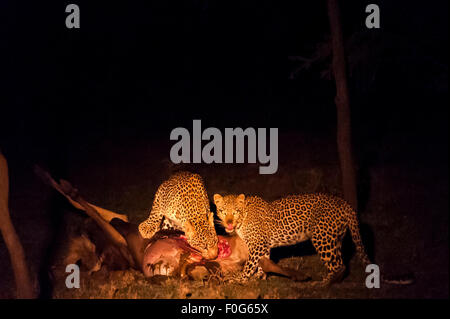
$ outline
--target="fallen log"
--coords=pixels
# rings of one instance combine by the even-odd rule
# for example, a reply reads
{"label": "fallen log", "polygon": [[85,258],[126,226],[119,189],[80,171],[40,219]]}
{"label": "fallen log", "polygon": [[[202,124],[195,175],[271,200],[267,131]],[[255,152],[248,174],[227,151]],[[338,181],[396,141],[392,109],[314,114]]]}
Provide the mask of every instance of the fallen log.
{"label": "fallen log", "polygon": [[[76,201],[72,199],[69,195],[65,193],[60,184],[55,181],[48,172],[47,172],[40,167],[35,164],[34,170],[35,174],[46,184],[52,187],[61,194],[76,208],[85,211],[85,207]],[[117,218],[122,220],[128,223],[128,215],[121,214],[102,208],[90,203],[86,202],[86,204],[94,208],[97,212],[105,221],[110,222],[113,218]]]}

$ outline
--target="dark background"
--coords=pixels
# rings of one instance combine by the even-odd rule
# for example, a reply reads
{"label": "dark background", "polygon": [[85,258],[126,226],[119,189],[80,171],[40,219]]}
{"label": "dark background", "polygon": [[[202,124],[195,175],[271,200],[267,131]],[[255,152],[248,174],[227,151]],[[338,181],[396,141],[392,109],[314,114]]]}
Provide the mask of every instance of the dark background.
{"label": "dark background", "polygon": [[[76,1],[81,11],[81,29],[67,29],[65,7],[71,2],[2,1],[0,5],[1,62],[0,147],[11,165],[12,197],[19,201],[28,201],[20,196],[32,179],[32,165],[37,162],[57,176],[68,177],[75,175],[72,163],[79,157],[87,158],[93,150],[121,149],[123,145],[141,144],[160,149],[167,159],[172,143],[169,139],[170,130],[181,125],[192,131],[192,119],[202,119],[202,127],[278,127],[282,135],[325,140],[328,150],[316,156],[336,162],[334,146],[336,126],[334,79],[328,77],[330,57],[326,54],[310,67],[292,75],[299,65],[288,57],[299,56],[311,59],[328,40],[329,28],[325,1],[125,1],[124,2]],[[448,1],[433,1],[427,4],[417,1],[376,1],[381,10],[381,29],[366,29],[365,24],[367,1],[341,0],[342,20],[348,58],[353,137],[360,184],[364,183],[364,175],[372,166],[383,167],[397,165],[407,169],[405,176],[426,175],[426,184],[420,185],[427,196],[407,205],[426,208],[411,214],[434,221],[427,230],[429,236],[438,229],[447,249],[442,264],[448,264],[448,104]],[[280,140],[280,169],[289,170],[290,166],[285,160],[296,146],[288,137]],[[426,209],[428,201],[434,201],[432,187],[439,188],[439,209]],[[109,151],[102,160],[107,164],[116,151]],[[13,214],[20,230],[24,218]],[[369,194],[362,194],[364,205]],[[300,152],[316,152],[312,148]],[[414,220],[418,228],[422,222]]]}
{"label": "dark background", "polygon": [[[50,140],[56,148],[68,139],[156,136],[168,137],[171,129],[178,126],[191,127],[193,118],[202,119],[203,126],[230,127],[243,126],[276,127],[301,131],[333,132],[335,124],[334,83],[320,78],[319,71],[328,67],[329,59],[289,80],[289,75],[296,67],[287,56],[312,56],[318,43],[328,40],[328,21],[325,1],[298,2],[254,1],[229,1],[222,3],[215,1],[139,1],[116,4],[108,2],[78,2],[81,9],[81,29],[66,29],[65,24],[65,3],[41,3],[17,1],[2,1],[2,109],[2,143],[5,149],[20,144],[47,146]],[[343,1],[341,11],[346,39],[357,33],[364,33],[363,45],[350,47],[347,53],[351,54],[363,49],[377,53],[364,54],[350,79],[355,140],[362,136],[365,144],[392,134],[415,140],[407,145],[419,149],[418,153],[447,161],[447,108],[442,102],[447,98],[448,42],[447,1],[435,1],[426,5],[408,1],[380,1],[382,29],[365,29],[365,1]]]}

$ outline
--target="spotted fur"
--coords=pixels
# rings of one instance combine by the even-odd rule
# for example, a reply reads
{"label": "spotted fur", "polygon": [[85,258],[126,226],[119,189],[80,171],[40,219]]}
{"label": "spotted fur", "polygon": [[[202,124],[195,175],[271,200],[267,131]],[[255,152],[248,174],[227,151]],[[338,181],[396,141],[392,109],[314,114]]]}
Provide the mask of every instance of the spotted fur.
{"label": "spotted fur", "polygon": [[175,228],[184,231],[190,245],[201,252],[202,256],[208,259],[213,259],[217,256],[218,250],[217,246],[218,240],[214,226],[214,217],[210,209],[209,201],[203,181],[199,175],[187,172],[180,172],[173,175],[158,188],[149,217],[139,225],[139,232],[145,238],[150,238],[160,229]]}
{"label": "spotted fur", "polygon": [[342,258],[341,246],[343,237],[347,229],[349,229],[359,257],[364,264],[370,264],[361,240],[358,221],[355,212],[349,204],[342,199],[331,195],[319,194],[292,195],[270,203],[257,196],[246,197],[242,194],[237,196],[235,195],[221,196],[217,194],[213,196],[218,215],[227,232],[236,232],[247,244],[249,251],[249,258],[245,264],[243,272],[238,276],[240,281],[245,281],[256,272],[261,275],[261,270],[257,267],[261,258],[270,256],[270,249],[274,247],[290,245],[307,240],[311,241],[328,270],[328,274],[322,283],[329,284],[341,278],[345,269]]}

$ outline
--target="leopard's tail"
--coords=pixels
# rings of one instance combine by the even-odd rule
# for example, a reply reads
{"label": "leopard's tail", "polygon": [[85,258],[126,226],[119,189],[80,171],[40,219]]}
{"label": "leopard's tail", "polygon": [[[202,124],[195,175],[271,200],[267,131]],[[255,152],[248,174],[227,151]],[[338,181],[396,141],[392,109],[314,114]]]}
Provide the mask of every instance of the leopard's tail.
{"label": "leopard's tail", "polygon": [[[361,239],[359,223],[357,218],[356,213],[352,208],[348,218],[348,227],[350,231],[352,239],[356,247],[356,252],[361,262],[365,267],[372,263],[368,257],[366,253]],[[415,279],[413,274],[404,274],[406,275],[396,276],[392,278],[387,278],[382,275],[380,280],[384,283],[396,285],[409,285],[414,283]]]}
{"label": "leopard's tail", "polygon": [[367,255],[363,245],[360,233],[360,229],[358,220],[356,214],[356,212],[352,209],[350,213],[349,212],[348,223],[348,227],[350,231],[352,239],[356,247],[356,252],[361,262],[364,266],[364,267],[371,263]]}

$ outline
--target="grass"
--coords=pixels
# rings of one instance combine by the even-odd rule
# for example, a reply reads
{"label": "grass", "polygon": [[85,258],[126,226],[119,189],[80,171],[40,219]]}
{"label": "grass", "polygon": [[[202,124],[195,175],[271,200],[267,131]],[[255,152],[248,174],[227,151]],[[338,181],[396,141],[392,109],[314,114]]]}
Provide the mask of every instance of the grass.
{"label": "grass", "polygon": [[[95,298],[140,298],[177,299],[252,299],[261,298],[265,299],[290,298],[319,298],[332,296],[336,290],[323,288],[319,286],[320,275],[324,274],[325,270],[316,255],[297,258],[282,259],[280,264],[289,265],[301,265],[302,270],[313,276],[314,281],[302,283],[293,282],[286,278],[271,276],[266,280],[252,280],[244,286],[232,283],[218,284],[211,282],[194,281],[182,280],[178,278],[167,278],[159,283],[147,279],[139,272],[132,270],[107,272],[101,272],[90,276],[86,273],[82,273],[80,289],[69,289],[65,287],[63,280],[57,281],[53,298],[80,298],[84,299]],[[350,289],[353,296],[362,295],[369,296],[368,291],[361,283],[359,276],[355,273],[340,284],[340,290],[344,289],[347,294]]]}

